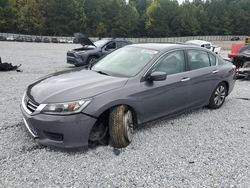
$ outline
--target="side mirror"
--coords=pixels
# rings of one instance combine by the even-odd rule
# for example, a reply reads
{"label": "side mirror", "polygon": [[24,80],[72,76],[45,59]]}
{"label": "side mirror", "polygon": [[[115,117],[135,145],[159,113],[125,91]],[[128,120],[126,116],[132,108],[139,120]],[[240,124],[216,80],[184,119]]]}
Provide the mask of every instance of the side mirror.
{"label": "side mirror", "polygon": [[148,76],[148,80],[153,81],[161,81],[166,80],[167,76],[168,75],[164,72],[160,72],[156,71],[157,72],[153,72]]}

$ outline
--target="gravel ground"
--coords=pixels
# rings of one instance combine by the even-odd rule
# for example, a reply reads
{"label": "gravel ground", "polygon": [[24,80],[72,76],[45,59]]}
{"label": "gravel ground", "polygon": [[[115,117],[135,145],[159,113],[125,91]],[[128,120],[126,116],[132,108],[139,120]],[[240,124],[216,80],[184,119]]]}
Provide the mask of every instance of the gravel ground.
{"label": "gravel ground", "polygon": [[24,126],[19,108],[21,97],[27,85],[47,74],[60,70],[73,68],[65,64],[65,55],[67,50],[78,46],[69,44],[45,44],[0,42],[0,54],[2,60],[22,65],[23,72],[0,72],[0,180],[0,187],[132,187],[250,187],[250,112],[250,100],[245,100],[241,98],[250,98],[250,81],[237,81],[234,90],[228,98],[221,109],[215,110],[201,109],[165,120],[149,123],[137,130],[133,142],[126,149],[116,150],[109,146],[99,146],[95,148],[83,151],[68,152],[41,146],[28,136]]}

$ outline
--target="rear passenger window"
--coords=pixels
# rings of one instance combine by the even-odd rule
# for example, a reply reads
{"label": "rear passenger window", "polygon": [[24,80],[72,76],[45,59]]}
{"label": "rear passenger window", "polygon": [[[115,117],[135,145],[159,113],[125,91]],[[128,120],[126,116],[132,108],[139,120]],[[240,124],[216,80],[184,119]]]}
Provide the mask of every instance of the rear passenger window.
{"label": "rear passenger window", "polygon": [[153,69],[153,71],[155,71],[166,72],[167,74],[168,75],[180,73],[185,71],[185,63],[184,52],[182,51],[176,51],[162,57],[159,61],[155,66]]}
{"label": "rear passenger window", "polygon": [[213,55],[209,53],[210,63],[211,61],[211,66],[215,66],[216,64],[216,57]]}
{"label": "rear passenger window", "polygon": [[209,67],[210,65],[210,60],[207,52],[199,50],[189,50],[187,51],[189,66],[190,70],[194,70],[206,67]]}

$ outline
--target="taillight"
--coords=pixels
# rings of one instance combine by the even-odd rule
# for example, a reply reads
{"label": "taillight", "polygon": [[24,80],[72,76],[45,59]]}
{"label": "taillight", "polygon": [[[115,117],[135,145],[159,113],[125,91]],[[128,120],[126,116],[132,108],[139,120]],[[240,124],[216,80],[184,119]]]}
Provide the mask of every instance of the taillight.
{"label": "taillight", "polygon": [[236,74],[237,70],[236,66],[234,65],[232,65],[231,73],[232,72],[234,74]]}

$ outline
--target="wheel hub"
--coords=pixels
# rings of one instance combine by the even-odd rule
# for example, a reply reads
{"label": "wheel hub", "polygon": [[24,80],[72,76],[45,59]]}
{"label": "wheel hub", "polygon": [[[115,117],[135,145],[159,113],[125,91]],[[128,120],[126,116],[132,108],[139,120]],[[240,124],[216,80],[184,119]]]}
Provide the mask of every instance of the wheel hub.
{"label": "wheel hub", "polygon": [[125,132],[125,136],[128,141],[131,142],[133,137],[134,128],[133,123],[133,119],[132,112],[128,110],[124,115],[123,120]]}
{"label": "wheel hub", "polygon": [[226,94],[224,86],[221,85],[221,86],[217,88],[215,93],[214,100],[214,101],[217,106],[220,106],[224,101]]}

